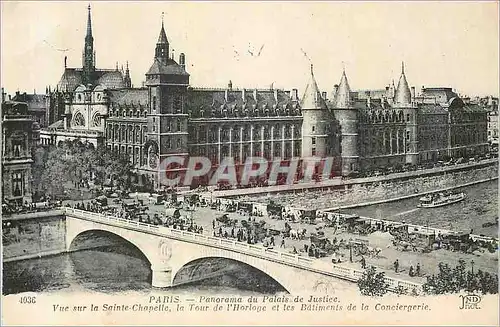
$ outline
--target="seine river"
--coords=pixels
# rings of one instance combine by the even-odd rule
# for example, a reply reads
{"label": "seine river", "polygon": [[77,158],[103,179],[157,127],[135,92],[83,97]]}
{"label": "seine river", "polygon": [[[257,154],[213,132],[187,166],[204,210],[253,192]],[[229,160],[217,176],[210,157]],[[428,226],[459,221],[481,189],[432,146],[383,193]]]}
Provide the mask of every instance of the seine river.
{"label": "seine river", "polygon": [[[46,293],[74,291],[92,291],[108,293],[112,294],[131,291],[146,294],[151,291],[151,275],[150,264],[137,250],[125,245],[119,245],[93,250],[87,250],[15,262],[3,263],[3,294],[15,294],[25,292],[41,292]],[[284,291],[277,284],[262,273],[255,270],[251,271],[247,268],[238,266],[235,271],[222,277],[212,278],[195,284],[179,286],[163,291],[167,294],[186,295],[226,294],[246,296],[268,293],[279,293]]]}
{"label": "seine river", "polygon": [[454,190],[457,192],[465,192],[467,197],[464,201],[450,205],[436,208],[416,208],[419,202],[418,198],[407,199],[400,201],[344,210],[341,212],[350,213],[354,213],[363,216],[415,224],[458,231],[460,230],[468,232],[472,229],[474,234],[483,234],[489,236],[498,236],[498,225],[491,225],[498,216],[498,180],[488,182],[482,183]]}

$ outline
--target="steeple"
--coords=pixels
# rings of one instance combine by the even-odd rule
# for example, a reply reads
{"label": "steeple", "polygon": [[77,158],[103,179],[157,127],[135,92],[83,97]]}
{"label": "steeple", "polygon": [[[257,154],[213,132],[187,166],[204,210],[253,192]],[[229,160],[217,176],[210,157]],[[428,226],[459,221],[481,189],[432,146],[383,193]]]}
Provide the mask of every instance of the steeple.
{"label": "steeple", "polygon": [[394,104],[399,105],[409,105],[411,102],[411,96],[410,89],[407,82],[404,70],[404,62],[402,62],[402,70],[401,74],[395,94]]}
{"label": "steeple", "polygon": [[88,13],[87,26],[87,30],[86,39],[88,38],[92,38],[92,32],[91,15],[91,7],[89,3],[88,8]]}
{"label": "steeple", "polygon": [[313,66],[311,63],[310,70],[310,81],[306,87],[302,101],[301,106],[302,110],[313,109],[327,109],[326,104],[322,96],[314,76]]}
{"label": "steeple", "polygon": [[344,68],[338,89],[335,96],[335,108],[349,108],[351,100],[350,93],[351,92],[350,88],[345,71],[345,69]]}
{"label": "steeple", "polygon": [[128,62],[127,60],[126,64],[126,68],[125,73],[124,80],[126,87],[131,87],[131,81]]}
{"label": "steeple", "polygon": [[164,64],[166,64],[168,60],[169,54],[169,45],[165,30],[164,28],[163,13],[162,14],[162,23],[160,32],[156,46],[155,53],[155,59],[157,59]]}
{"label": "steeple", "polygon": [[87,30],[85,38],[85,42],[83,54],[83,64],[82,62],[83,70],[83,82],[85,85],[93,82],[93,75],[95,68],[95,53],[93,47],[93,42],[94,40],[92,35],[91,18],[91,8],[89,3],[88,7],[88,11]]}

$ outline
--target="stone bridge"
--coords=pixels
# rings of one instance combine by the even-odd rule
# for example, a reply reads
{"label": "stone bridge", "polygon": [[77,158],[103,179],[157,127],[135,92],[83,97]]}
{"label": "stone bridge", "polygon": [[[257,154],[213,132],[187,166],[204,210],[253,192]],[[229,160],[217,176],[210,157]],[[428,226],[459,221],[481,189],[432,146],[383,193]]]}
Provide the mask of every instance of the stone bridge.
{"label": "stone bridge", "polygon": [[[362,276],[363,271],[339,266],[320,260],[273,250],[267,249],[260,245],[256,245],[168,228],[75,209],[64,208],[66,219],[66,251],[72,251],[72,245],[75,239],[87,232],[96,231],[103,231],[117,235],[133,245],[142,252],[151,265],[152,275],[152,286],[162,288],[169,287],[194,281],[193,276],[181,282],[175,277],[184,266],[194,264],[201,259],[228,259],[243,263],[257,269],[266,274],[290,293],[295,294],[303,292],[315,292],[324,293],[342,289],[353,289],[353,283]],[[400,286],[409,290],[420,289],[420,284],[389,278],[385,278],[393,290]],[[204,278],[209,278],[212,274],[206,274]]]}

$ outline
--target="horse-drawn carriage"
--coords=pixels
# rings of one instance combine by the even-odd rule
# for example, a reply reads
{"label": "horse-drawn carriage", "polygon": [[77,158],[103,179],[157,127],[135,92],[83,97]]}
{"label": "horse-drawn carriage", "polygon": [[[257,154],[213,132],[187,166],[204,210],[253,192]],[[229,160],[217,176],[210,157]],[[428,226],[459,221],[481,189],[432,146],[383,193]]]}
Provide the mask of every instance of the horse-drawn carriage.
{"label": "horse-drawn carriage", "polygon": [[310,245],[308,249],[308,255],[317,258],[321,257],[325,257],[334,253],[336,249],[334,245],[322,234],[312,233],[310,237]]}
{"label": "horse-drawn carriage", "polygon": [[411,251],[425,253],[430,252],[435,239],[434,233],[426,230],[414,230],[411,234],[409,231],[409,226],[406,224],[397,224],[399,225],[390,226],[390,234],[394,237],[393,244],[397,250],[402,251]]}
{"label": "horse-drawn carriage", "polygon": [[348,216],[344,218],[344,222],[346,230],[349,233],[361,235],[366,235],[371,233],[375,231],[375,229],[368,220],[357,215],[351,215],[353,216]]}
{"label": "horse-drawn carriage", "polygon": [[217,217],[216,216],[216,221],[223,225],[228,227],[233,226],[233,227],[237,224],[238,220],[236,219],[231,219],[228,214],[224,214]]}

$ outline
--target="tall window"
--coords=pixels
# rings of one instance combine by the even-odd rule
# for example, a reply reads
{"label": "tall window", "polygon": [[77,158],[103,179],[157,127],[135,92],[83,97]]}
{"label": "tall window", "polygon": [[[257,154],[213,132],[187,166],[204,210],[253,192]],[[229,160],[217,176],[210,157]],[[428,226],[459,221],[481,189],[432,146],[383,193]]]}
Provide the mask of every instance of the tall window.
{"label": "tall window", "polygon": [[316,139],[314,136],[312,139],[312,145],[316,145]]}
{"label": "tall window", "polygon": [[181,120],[177,120],[177,130],[179,133],[182,129],[182,124]]}
{"label": "tall window", "polygon": [[22,196],[23,194],[23,176],[21,172],[14,172],[12,176],[13,196]]}
{"label": "tall window", "polygon": [[156,96],[153,96],[152,106],[152,110],[155,111],[156,111]]}

